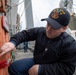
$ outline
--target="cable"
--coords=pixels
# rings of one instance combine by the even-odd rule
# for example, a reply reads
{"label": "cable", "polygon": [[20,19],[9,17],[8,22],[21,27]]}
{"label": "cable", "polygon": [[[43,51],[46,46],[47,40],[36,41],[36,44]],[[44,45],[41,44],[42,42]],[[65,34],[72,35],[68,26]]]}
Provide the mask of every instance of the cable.
{"label": "cable", "polygon": [[26,7],[25,9],[24,7],[24,9],[20,17],[22,17],[22,16],[25,11],[24,10],[27,10],[28,6],[30,5],[31,1],[30,1]]}
{"label": "cable", "polygon": [[37,18],[39,25],[41,25],[37,16],[34,9],[33,8],[34,13]]}
{"label": "cable", "polygon": [[22,5],[21,3],[20,9],[18,13],[22,12],[21,11]]}
{"label": "cable", "polygon": [[13,0],[11,2],[12,4],[16,4],[19,3],[19,0],[16,0],[16,2],[13,2]]}
{"label": "cable", "polygon": [[27,9],[31,2],[31,0],[26,7],[26,8],[23,9]]}
{"label": "cable", "polygon": [[20,17],[22,17],[24,12],[24,9],[23,11]]}
{"label": "cable", "polygon": [[[32,2],[30,1],[26,7],[26,8],[24,8],[24,10],[27,10],[28,7],[29,7],[30,4]],[[37,17],[37,18],[39,25],[41,25],[40,22],[36,14],[35,11],[34,11],[35,16]],[[24,11],[22,13],[20,17],[22,17],[23,13],[24,13]],[[33,9],[34,10],[34,9]]]}
{"label": "cable", "polygon": [[25,1],[20,2],[20,3],[13,6],[11,7],[15,7],[23,3]]}

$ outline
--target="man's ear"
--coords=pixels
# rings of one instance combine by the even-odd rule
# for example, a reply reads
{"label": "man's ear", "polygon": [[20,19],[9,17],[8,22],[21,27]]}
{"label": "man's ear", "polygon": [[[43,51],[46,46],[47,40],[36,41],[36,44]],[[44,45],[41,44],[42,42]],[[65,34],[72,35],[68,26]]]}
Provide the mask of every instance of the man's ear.
{"label": "man's ear", "polygon": [[67,26],[64,26],[63,28],[62,26],[63,32],[67,29]]}
{"label": "man's ear", "polygon": [[63,29],[66,30],[68,26],[64,26]]}

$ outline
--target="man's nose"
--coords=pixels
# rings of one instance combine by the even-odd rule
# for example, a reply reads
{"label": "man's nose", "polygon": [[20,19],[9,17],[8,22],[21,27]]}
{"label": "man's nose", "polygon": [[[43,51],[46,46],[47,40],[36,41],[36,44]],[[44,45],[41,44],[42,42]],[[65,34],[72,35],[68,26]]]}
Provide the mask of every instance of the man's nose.
{"label": "man's nose", "polygon": [[53,27],[49,26],[47,27],[47,31],[51,30],[52,28]]}
{"label": "man's nose", "polygon": [[50,27],[47,27],[47,31],[51,30],[50,29]]}

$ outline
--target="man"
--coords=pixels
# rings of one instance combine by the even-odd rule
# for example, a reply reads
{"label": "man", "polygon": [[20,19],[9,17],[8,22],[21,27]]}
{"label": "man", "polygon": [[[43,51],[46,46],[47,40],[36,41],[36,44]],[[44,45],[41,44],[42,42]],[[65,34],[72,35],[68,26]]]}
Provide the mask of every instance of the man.
{"label": "man", "polygon": [[24,53],[26,53],[28,49],[28,42],[26,40],[24,43],[23,41],[24,49]]}
{"label": "man", "polygon": [[70,17],[70,15],[68,11],[64,8],[57,8],[53,10],[52,11],[48,17],[49,18],[42,19],[42,21],[47,21],[47,23],[46,28],[42,27],[33,28],[26,30],[28,31],[24,30],[23,31],[18,33],[11,38],[10,41],[10,42],[4,44],[1,48],[2,53],[0,55],[1,56],[7,53],[8,52],[12,51],[16,46],[25,41],[31,41],[35,40],[36,41],[35,46],[34,53],[34,57],[32,58],[27,58],[15,61],[15,62],[11,64],[8,70],[9,70],[10,75],[73,75],[73,74],[75,70],[76,54],[76,42],[74,38],[65,32],[66,29],[69,23]]}

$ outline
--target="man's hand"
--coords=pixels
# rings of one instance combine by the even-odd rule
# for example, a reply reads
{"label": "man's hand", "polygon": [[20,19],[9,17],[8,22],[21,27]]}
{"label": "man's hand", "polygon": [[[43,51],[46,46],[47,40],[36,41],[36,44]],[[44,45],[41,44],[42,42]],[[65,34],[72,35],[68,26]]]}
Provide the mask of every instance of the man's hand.
{"label": "man's hand", "polygon": [[1,47],[0,52],[0,57],[7,53],[11,51],[15,48],[15,45],[13,43],[9,42],[7,43],[6,43]]}
{"label": "man's hand", "polygon": [[38,75],[38,71],[39,65],[35,65],[31,67],[28,72],[29,74],[30,75]]}

